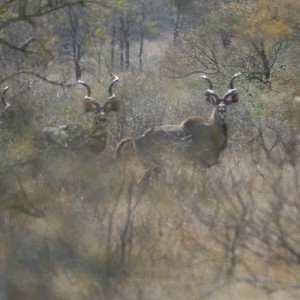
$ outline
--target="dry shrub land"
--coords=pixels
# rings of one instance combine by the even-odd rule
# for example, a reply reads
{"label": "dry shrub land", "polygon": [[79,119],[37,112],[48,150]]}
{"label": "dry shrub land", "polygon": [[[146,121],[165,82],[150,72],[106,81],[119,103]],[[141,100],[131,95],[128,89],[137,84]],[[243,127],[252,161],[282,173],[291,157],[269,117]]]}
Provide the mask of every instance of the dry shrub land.
{"label": "dry shrub land", "polygon": [[[189,16],[186,26],[175,22],[175,13],[170,17],[174,22],[173,32],[169,31],[165,8],[151,2],[135,21],[130,38],[122,19],[128,11],[116,6],[113,11],[106,12],[107,5],[89,8],[90,1],[67,1],[42,1],[39,5],[29,1],[4,1],[0,6],[0,16],[8,21],[0,21],[0,54],[7,59],[1,61],[0,90],[9,85],[0,106],[0,300],[88,300],[228,299],[252,299],[270,300],[300,299],[300,110],[298,82],[299,26],[293,41],[283,39],[291,33],[286,27],[300,25],[291,17],[285,27],[280,18],[276,23],[264,9],[264,1],[249,1],[249,8],[239,1],[229,1],[228,10],[211,9],[200,1],[185,1],[193,5],[191,9],[177,14],[182,22],[184,12]],[[153,173],[133,155],[134,147],[127,147],[122,160],[115,159],[116,144],[125,136],[139,136],[151,127],[166,124],[179,124],[190,116],[201,115],[208,119],[214,107],[204,100],[208,82],[199,76],[210,73],[216,92],[223,95],[233,74],[241,71],[242,75],[234,83],[240,94],[240,100],[228,106],[228,139],[226,149],[221,152],[218,163],[208,168],[168,150],[159,162],[159,173]],[[93,100],[99,102],[100,109],[107,98],[112,70],[120,79],[113,91],[122,104],[118,111],[111,111],[99,119],[94,116]],[[79,77],[91,86],[90,113],[81,109],[86,90],[75,82]],[[73,47],[87,52],[69,55],[72,47],[66,42],[68,25],[75,26],[72,34],[80,32]],[[256,23],[263,24],[270,17],[272,21],[267,38],[255,36]],[[46,127],[57,128],[58,143],[47,143],[41,134]],[[21,43],[18,38],[26,31],[26,36],[49,37],[45,45],[34,39]],[[287,1],[291,7],[299,8],[297,0],[276,1],[272,15]],[[99,135],[104,144],[87,147],[90,136]],[[162,14],[164,18],[156,29],[148,15],[158,18]],[[50,60],[45,54],[37,55],[47,47],[56,55]],[[213,13],[199,24],[199,8],[203,14]],[[145,51],[129,61],[129,39],[131,55]],[[14,116],[7,115],[11,108],[6,104],[13,104]],[[120,21],[114,36],[111,30]],[[224,25],[219,23],[221,10]],[[162,1],[174,4],[183,1]],[[100,130],[94,133],[95,122]],[[250,36],[246,42],[240,36]],[[42,26],[32,26],[33,21]],[[82,36],[89,36],[83,43]],[[253,17],[256,11],[263,13]],[[162,31],[154,36],[155,30]]]}
{"label": "dry shrub land", "polygon": [[[128,159],[126,164],[115,162],[113,148],[122,135],[138,133],[155,124],[178,123],[183,117],[196,113],[209,115],[211,107],[203,100],[200,91],[206,88],[196,77],[199,87],[196,93],[148,76],[147,80],[123,76],[118,91],[126,102],[121,111],[110,119],[109,143],[104,153],[98,155],[91,152],[78,152],[67,149],[41,148],[40,144],[25,134],[12,137],[5,127],[1,134],[2,154],[8,156],[2,162],[1,185],[2,189],[1,254],[1,281],[4,299],[224,299],[296,299],[299,295],[299,222],[300,218],[299,153],[299,127],[262,116],[252,117],[244,110],[251,100],[240,81],[241,100],[229,112],[229,142],[218,164],[206,169],[187,161],[165,157],[163,173],[142,180],[144,169],[137,161]],[[74,110],[74,101],[80,98],[81,89],[64,92],[65,111]],[[78,107],[76,114],[85,116]],[[45,87],[44,93],[53,93]]]}

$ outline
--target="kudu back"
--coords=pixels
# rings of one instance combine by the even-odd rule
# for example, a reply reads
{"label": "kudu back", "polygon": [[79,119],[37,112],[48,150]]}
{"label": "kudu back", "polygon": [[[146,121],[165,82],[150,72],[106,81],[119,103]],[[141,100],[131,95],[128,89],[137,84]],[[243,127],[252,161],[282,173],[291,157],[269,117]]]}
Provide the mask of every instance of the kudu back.
{"label": "kudu back", "polygon": [[105,148],[107,139],[107,116],[110,112],[114,112],[119,110],[121,102],[115,95],[113,92],[113,87],[120,79],[113,73],[111,82],[108,89],[109,97],[102,105],[91,96],[91,87],[85,82],[80,80],[77,82],[86,88],[87,94],[82,101],[84,111],[88,113],[93,113],[94,115],[93,120],[91,125],[87,127],[80,124],[73,124],[56,127],[48,127],[43,129],[42,135],[47,144],[51,145],[55,145],[73,150],[80,150],[86,148],[97,154],[102,152]]}
{"label": "kudu back", "polygon": [[220,154],[225,148],[227,144],[228,134],[227,126],[228,121],[227,110],[227,105],[239,102],[239,95],[237,89],[234,88],[234,81],[241,73],[237,73],[230,78],[229,89],[221,98],[213,89],[213,82],[206,76],[202,76],[209,84],[209,88],[205,93],[205,100],[209,103],[215,106],[210,119],[206,120],[201,116],[191,116],[178,125],[166,125],[158,126],[148,129],[142,136],[136,137],[126,137],[121,140],[117,146],[116,151],[116,157],[121,158],[125,149],[130,145],[130,149],[134,149],[136,156],[145,164],[158,164],[160,160],[173,154],[189,159],[200,162],[204,167],[208,167],[217,163]]}

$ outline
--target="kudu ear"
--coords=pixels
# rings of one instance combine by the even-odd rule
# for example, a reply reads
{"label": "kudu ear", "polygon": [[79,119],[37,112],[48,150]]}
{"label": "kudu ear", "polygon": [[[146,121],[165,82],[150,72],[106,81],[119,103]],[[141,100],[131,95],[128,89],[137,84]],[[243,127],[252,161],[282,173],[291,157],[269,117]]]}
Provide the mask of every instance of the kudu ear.
{"label": "kudu ear", "polygon": [[232,89],[230,90],[224,95],[223,100],[224,98],[224,103],[227,105],[234,103],[237,103],[239,100],[239,93],[237,89]]}
{"label": "kudu ear", "polygon": [[234,89],[234,90],[230,97],[231,101],[231,103],[237,103],[239,100],[239,93],[237,89]]}
{"label": "kudu ear", "polygon": [[106,114],[107,113],[111,111],[118,111],[120,109],[121,105],[121,100],[117,99],[115,95],[109,97],[106,101],[103,106],[103,110]]}
{"label": "kudu ear", "polygon": [[96,110],[97,108],[97,106],[95,104],[95,99],[86,96],[82,101],[83,106],[83,110],[86,112],[92,112]]}
{"label": "kudu ear", "polygon": [[207,90],[204,95],[205,95],[205,101],[213,105],[217,105],[220,101],[219,102],[219,98],[215,93],[215,92],[211,90]]}

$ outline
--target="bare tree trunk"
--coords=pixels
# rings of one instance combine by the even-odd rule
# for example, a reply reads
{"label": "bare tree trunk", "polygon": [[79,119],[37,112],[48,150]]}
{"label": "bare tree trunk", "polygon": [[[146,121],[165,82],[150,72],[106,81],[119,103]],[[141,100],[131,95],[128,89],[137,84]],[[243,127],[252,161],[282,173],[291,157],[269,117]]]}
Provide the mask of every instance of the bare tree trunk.
{"label": "bare tree trunk", "polygon": [[271,69],[267,55],[265,51],[265,49],[263,41],[260,42],[258,46],[253,40],[252,43],[252,44],[255,50],[259,56],[261,60],[263,67],[263,73],[265,81],[269,81],[271,77]]}
{"label": "bare tree trunk", "polygon": [[68,10],[69,20],[71,29],[72,41],[72,54],[75,68],[75,72],[76,80],[79,80],[81,77],[82,72],[81,71],[80,61],[81,57],[81,46],[78,42],[77,38],[79,25],[78,22],[78,17],[76,14],[72,14],[71,10]]}
{"label": "bare tree trunk", "polygon": [[75,68],[75,72],[76,80],[79,80],[81,77],[82,73],[80,63],[81,56],[80,49],[80,45],[73,43],[73,55]]}
{"label": "bare tree trunk", "polygon": [[112,72],[114,69],[114,65],[115,49],[115,40],[116,32],[116,28],[114,25],[112,29],[111,47],[111,55],[110,68]]}
{"label": "bare tree trunk", "polygon": [[180,25],[181,21],[180,22],[181,15],[181,11],[180,7],[177,7],[176,19],[174,20],[173,31],[173,43],[176,44],[178,40],[179,36],[180,29],[181,23]]}
{"label": "bare tree trunk", "polygon": [[123,61],[121,61],[121,66],[124,66],[124,47],[125,45],[125,65],[126,69],[129,69],[130,65],[130,50],[129,31],[129,20],[127,15],[125,21],[123,16],[120,17],[121,30],[122,34],[121,49],[121,58]]}
{"label": "bare tree trunk", "polygon": [[126,39],[125,44],[125,52],[126,62],[125,60],[126,69],[128,70],[130,66],[130,44],[129,39]]}
{"label": "bare tree trunk", "polygon": [[120,41],[120,69],[123,70],[124,68],[124,42],[122,38]]}
{"label": "bare tree trunk", "polygon": [[174,46],[178,41],[179,36],[181,25],[182,27],[182,21],[184,8],[186,4],[181,1],[175,1],[176,11],[176,13],[174,17],[173,18],[173,40]]}
{"label": "bare tree trunk", "polygon": [[142,56],[143,52],[144,40],[144,31],[142,27],[141,26],[140,32],[141,30],[140,42],[139,57],[139,70],[142,71],[143,71],[143,65]]}

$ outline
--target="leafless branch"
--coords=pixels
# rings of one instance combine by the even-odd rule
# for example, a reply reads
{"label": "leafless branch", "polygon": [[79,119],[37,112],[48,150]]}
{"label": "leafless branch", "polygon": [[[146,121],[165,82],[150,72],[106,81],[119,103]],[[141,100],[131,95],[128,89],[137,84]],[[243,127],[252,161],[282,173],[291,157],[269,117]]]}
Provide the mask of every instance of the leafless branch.
{"label": "leafless branch", "polygon": [[17,76],[25,74],[33,76],[46,82],[53,85],[65,87],[72,87],[78,84],[76,83],[78,82],[71,83],[67,83],[64,81],[57,81],[49,79],[46,77],[38,73],[33,71],[22,70],[11,74],[3,79],[0,80],[0,84],[2,84],[8,80],[13,78]]}

